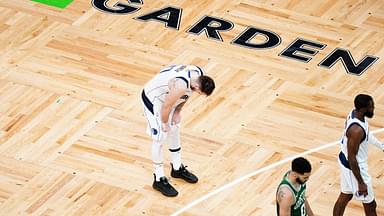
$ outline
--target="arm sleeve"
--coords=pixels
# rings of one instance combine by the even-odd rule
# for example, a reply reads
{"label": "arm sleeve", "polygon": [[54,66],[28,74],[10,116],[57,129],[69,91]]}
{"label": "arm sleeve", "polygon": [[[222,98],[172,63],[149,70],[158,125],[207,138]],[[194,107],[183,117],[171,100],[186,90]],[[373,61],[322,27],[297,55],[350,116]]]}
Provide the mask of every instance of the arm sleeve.
{"label": "arm sleeve", "polygon": [[379,141],[372,133],[369,133],[368,142],[374,145],[379,148],[379,149],[384,150],[384,144]]}

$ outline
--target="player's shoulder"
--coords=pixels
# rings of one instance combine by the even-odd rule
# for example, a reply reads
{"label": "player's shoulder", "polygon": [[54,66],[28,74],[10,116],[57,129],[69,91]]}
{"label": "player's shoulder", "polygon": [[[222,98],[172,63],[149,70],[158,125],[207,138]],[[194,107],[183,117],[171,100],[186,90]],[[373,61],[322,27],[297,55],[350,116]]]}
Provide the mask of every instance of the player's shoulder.
{"label": "player's shoulder", "polygon": [[288,203],[292,204],[295,200],[295,198],[293,192],[288,185],[284,184],[283,184],[279,186],[277,193],[277,197],[279,202],[282,203]]}
{"label": "player's shoulder", "polygon": [[186,65],[186,69],[189,71],[193,71],[198,73],[200,75],[204,75],[204,72],[201,67],[200,67],[196,65]]}
{"label": "player's shoulder", "polygon": [[293,196],[293,192],[289,185],[287,184],[281,184],[278,189],[278,192],[282,192],[285,193],[286,197],[291,197]]}
{"label": "player's shoulder", "polygon": [[170,81],[170,85],[169,86],[171,91],[178,92],[184,92],[188,89],[189,83],[189,82],[186,78],[182,77],[176,77]]}
{"label": "player's shoulder", "polygon": [[350,138],[354,139],[359,140],[363,139],[366,135],[366,133],[364,129],[361,124],[356,123],[355,124],[351,124],[349,128],[347,129],[346,134],[348,138]]}

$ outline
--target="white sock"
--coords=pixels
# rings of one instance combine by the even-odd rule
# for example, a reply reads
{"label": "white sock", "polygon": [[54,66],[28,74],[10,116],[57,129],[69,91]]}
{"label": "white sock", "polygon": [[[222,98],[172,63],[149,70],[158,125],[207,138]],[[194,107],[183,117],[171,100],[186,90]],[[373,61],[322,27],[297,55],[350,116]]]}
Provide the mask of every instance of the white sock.
{"label": "white sock", "polygon": [[156,181],[160,181],[160,178],[164,176],[165,176],[164,171],[163,163],[158,164],[156,163],[153,164],[154,169],[154,173],[155,175]]}
{"label": "white sock", "polygon": [[163,157],[162,144],[159,142],[154,140],[152,144],[152,158],[154,170],[154,173],[156,177],[156,181],[159,181],[161,177],[165,176],[164,172],[163,161]]}
{"label": "white sock", "polygon": [[171,153],[171,161],[174,169],[177,170],[180,168],[181,164],[181,149],[179,131],[179,125],[173,125],[172,124],[171,129],[168,134],[168,138],[169,150]]}
{"label": "white sock", "polygon": [[181,154],[180,150],[176,152],[171,152],[171,155],[172,165],[174,169],[174,170],[178,170],[180,168],[181,164]]}

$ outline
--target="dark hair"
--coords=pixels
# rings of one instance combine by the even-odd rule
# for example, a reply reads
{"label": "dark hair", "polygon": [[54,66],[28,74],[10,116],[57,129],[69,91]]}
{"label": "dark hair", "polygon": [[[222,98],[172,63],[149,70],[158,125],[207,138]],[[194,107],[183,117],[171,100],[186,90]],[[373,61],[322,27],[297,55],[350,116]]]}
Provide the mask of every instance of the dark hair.
{"label": "dark hair", "polygon": [[199,77],[200,85],[200,90],[208,96],[212,93],[215,88],[215,84],[213,79],[208,76],[204,75],[203,75]]}
{"label": "dark hair", "polygon": [[354,100],[354,103],[356,110],[360,110],[361,108],[365,108],[369,106],[370,101],[374,102],[373,101],[373,98],[371,96],[364,94],[360,94],[356,96]]}
{"label": "dark hair", "polygon": [[298,157],[293,160],[291,166],[292,171],[296,172],[300,174],[308,173],[311,172],[311,166],[310,162],[306,159],[302,157]]}

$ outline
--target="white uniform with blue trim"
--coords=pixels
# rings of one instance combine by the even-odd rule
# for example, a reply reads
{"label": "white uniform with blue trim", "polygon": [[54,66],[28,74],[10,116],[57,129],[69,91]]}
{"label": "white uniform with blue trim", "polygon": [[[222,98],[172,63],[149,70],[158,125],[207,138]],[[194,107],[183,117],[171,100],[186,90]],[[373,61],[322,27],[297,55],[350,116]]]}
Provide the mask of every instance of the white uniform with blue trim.
{"label": "white uniform with blue trim", "polygon": [[[355,110],[351,111],[346,120],[344,130],[343,136],[341,140],[341,152],[339,156],[339,162],[341,170],[340,181],[341,179],[341,192],[348,194],[353,194],[355,199],[360,200],[364,203],[371,203],[374,199],[374,194],[372,186],[372,181],[370,176],[368,172],[368,157],[369,131],[368,122],[366,119],[364,122],[355,117],[354,111]],[[351,169],[349,168],[349,164],[347,160],[348,156],[348,149],[347,145],[348,139],[346,134],[348,129],[355,124],[359,125],[364,131],[365,137],[361,141],[358,152],[356,156],[357,161],[360,169],[360,173],[363,180],[367,185],[368,191],[368,195],[364,197],[358,195],[358,184],[357,180],[353,174]]]}
{"label": "white uniform with blue trim", "polygon": [[160,141],[164,139],[166,135],[161,130],[161,108],[169,91],[169,82],[174,79],[180,79],[184,81],[187,85],[187,89],[186,94],[179,99],[175,104],[170,114],[170,119],[173,114],[175,108],[180,104],[186,101],[190,97],[192,93],[191,85],[191,74],[196,72],[199,76],[203,75],[203,71],[197,66],[191,65],[173,65],[163,69],[145,85],[142,95],[142,100],[144,107],[144,113],[148,121],[148,125],[147,132],[151,135],[154,140]]}

